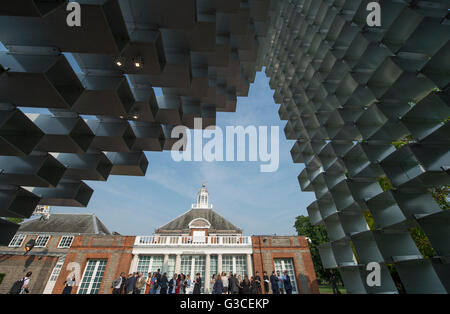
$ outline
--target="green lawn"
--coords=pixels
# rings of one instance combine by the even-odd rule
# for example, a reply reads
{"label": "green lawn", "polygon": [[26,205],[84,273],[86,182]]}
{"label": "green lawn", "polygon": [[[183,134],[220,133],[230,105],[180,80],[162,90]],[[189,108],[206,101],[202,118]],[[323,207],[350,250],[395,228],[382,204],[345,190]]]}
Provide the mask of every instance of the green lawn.
{"label": "green lawn", "polygon": [[[319,285],[319,290],[320,294],[332,294],[332,290],[331,285]],[[346,290],[342,287],[344,286],[338,286],[339,290],[341,293],[342,294],[346,294]]]}

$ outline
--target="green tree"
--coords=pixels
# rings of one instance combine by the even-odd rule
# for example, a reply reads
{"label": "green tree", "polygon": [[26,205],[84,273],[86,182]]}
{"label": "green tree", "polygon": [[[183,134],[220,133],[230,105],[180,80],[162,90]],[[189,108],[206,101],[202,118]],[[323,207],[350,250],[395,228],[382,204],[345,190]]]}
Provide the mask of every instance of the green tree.
{"label": "green tree", "polygon": [[[310,223],[309,217],[303,215],[296,217],[294,227],[297,231],[298,235],[308,237],[311,241],[309,244],[311,254],[314,266],[316,272],[316,276],[319,282],[328,281],[329,277],[327,271],[323,267],[319,252],[319,246],[324,243],[329,242],[328,236],[325,227],[320,225],[314,226]],[[336,277],[340,278],[339,277],[339,273],[335,270]]]}
{"label": "green tree", "polygon": [[450,202],[449,197],[450,189],[450,185],[446,185],[446,186],[439,187],[431,189],[430,188],[430,192],[435,200],[438,204],[442,210],[449,210],[450,208]]}
{"label": "green tree", "polygon": [[[414,228],[410,228],[409,231],[416,245],[421,253],[425,257],[431,257],[435,256],[435,252],[428,238],[424,232],[419,226]],[[429,190],[431,194],[435,200],[442,210],[448,210],[450,207],[449,198],[450,186],[443,186],[435,188]],[[392,190],[393,188],[392,184],[386,176],[378,178],[378,182],[383,190],[383,191]],[[370,219],[366,216],[369,225],[370,227]],[[372,220],[373,223],[373,217]]]}

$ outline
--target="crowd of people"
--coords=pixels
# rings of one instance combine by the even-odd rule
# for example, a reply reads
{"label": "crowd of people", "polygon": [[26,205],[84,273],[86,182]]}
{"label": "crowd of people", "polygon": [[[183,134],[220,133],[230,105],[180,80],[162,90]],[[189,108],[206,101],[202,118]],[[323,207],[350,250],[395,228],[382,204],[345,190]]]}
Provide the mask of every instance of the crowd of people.
{"label": "crowd of people", "polygon": [[[144,290],[146,294],[201,294],[202,280],[199,272],[192,280],[190,275],[180,274],[176,274],[169,280],[165,272],[161,274],[160,269],[155,272],[149,273],[146,279],[141,272],[126,275],[123,271],[113,282],[111,287],[113,294],[141,294]],[[262,279],[258,272],[249,278],[247,274],[243,276],[230,272],[228,277],[225,272],[218,274],[213,274],[210,282],[211,294],[261,294],[264,288],[264,293],[281,294],[292,294],[292,286],[290,277],[285,269],[282,275],[279,271],[273,271],[270,278],[264,270]],[[29,292],[30,278],[33,272],[28,272],[25,277],[15,282],[9,293],[12,294],[23,294]],[[71,294],[72,288],[75,284],[75,277],[72,272],[66,279],[64,288],[61,294]]]}
{"label": "crowd of people", "polygon": [[[166,273],[161,273],[159,268],[156,272],[149,273],[147,278],[144,277],[142,272],[127,275],[123,273],[116,279],[112,283],[112,294],[140,294],[144,291],[145,294],[201,294],[202,280],[199,272],[192,280],[190,275],[180,274],[174,274],[172,278],[168,278]],[[292,294],[292,286],[290,277],[285,270],[282,275],[279,271],[273,271],[270,278],[264,270],[262,278],[257,270],[256,275],[251,277],[238,275],[231,272],[228,275],[224,272],[212,275],[210,283],[211,290],[210,294],[259,294],[263,293],[263,287],[265,293],[280,294]]]}
{"label": "crowd of people", "polygon": [[199,272],[196,274],[195,278],[191,279],[190,275],[178,274],[174,274],[170,280],[165,272],[161,274],[160,269],[155,272],[148,274],[147,278],[144,277],[142,272],[135,273],[127,275],[123,273],[116,279],[112,283],[113,294],[141,294],[143,290],[145,294],[200,294],[202,282]]}

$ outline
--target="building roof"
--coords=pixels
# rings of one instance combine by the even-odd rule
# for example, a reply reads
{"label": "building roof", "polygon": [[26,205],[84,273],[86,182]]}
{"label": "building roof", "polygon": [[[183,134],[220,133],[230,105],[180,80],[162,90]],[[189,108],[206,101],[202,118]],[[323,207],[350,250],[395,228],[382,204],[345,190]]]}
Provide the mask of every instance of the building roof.
{"label": "building roof", "polygon": [[203,218],[207,220],[211,225],[209,229],[210,233],[218,232],[235,233],[240,233],[243,231],[238,228],[230,222],[224,218],[212,209],[208,208],[203,209],[197,208],[193,208],[180,216],[171,221],[165,225],[156,230],[157,233],[165,233],[178,232],[182,231],[185,232],[189,232],[189,223],[197,218]]}
{"label": "building roof", "polygon": [[105,226],[97,217],[95,214],[51,214],[48,220],[43,220],[39,218],[23,222],[18,229],[18,233],[22,232],[35,233],[62,233],[85,234],[111,234],[109,230]]}

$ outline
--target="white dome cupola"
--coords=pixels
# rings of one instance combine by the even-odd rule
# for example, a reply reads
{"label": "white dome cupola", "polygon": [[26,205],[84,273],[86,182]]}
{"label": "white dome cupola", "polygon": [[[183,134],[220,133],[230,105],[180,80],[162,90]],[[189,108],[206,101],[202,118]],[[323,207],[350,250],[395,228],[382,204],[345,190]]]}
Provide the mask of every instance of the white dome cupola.
{"label": "white dome cupola", "polygon": [[201,188],[200,189],[197,194],[197,200],[195,205],[193,204],[192,208],[200,208],[205,209],[212,208],[212,205],[209,205],[209,194],[205,184],[203,183]]}

